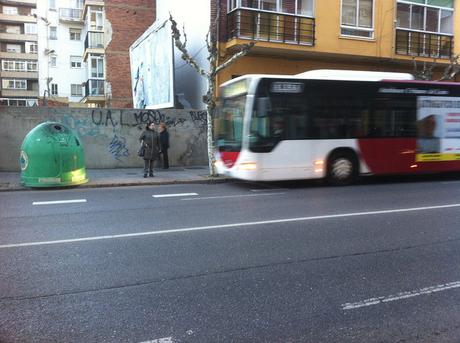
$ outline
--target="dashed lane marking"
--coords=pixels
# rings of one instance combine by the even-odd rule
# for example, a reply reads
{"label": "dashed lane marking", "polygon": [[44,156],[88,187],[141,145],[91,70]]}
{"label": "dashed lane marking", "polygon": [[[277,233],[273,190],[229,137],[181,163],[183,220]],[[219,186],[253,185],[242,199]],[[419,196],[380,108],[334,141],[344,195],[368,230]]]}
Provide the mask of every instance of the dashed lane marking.
{"label": "dashed lane marking", "polygon": [[88,201],[85,199],[75,199],[73,200],[63,200],[51,201],[33,202],[32,204],[36,206],[39,205],[48,205],[61,204],[80,203],[85,203]]}
{"label": "dashed lane marking", "polygon": [[283,192],[278,192],[280,193],[271,193],[251,194],[234,195],[222,196],[202,197],[189,198],[183,199],[180,200],[185,200],[189,201],[196,200],[201,200],[218,199],[235,198],[250,197],[265,196],[269,196],[287,194]]}
{"label": "dashed lane marking", "polygon": [[372,298],[357,302],[351,303],[346,303],[341,305],[343,310],[350,310],[364,307],[386,303],[405,299],[434,293],[448,290],[456,288],[460,288],[460,281],[453,282],[424,288],[412,291],[403,292],[393,295],[377,297],[378,298]]}
{"label": "dashed lane marking", "polygon": [[196,196],[199,194],[195,193],[178,193],[174,194],[162,194],[152,195],[153,198],[159,198],[174,197],[191,196]]}

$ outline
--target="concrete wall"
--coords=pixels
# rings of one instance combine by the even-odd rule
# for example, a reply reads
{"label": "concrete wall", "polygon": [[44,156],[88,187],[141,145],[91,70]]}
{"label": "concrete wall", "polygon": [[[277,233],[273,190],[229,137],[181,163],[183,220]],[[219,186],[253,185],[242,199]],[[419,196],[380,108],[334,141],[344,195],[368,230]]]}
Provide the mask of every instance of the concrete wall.
{"label": "concrete wall", "polygon": [[0,171],[20,171],[19,162],[20,148],[25,137],[29,131],[39,124],[46,121],[56,121],[68,126],[76,132],[83,142],[85,149],[86,168],[115,168],[138,167],[143,166],[143,160],[136,155],[139,147],[138,139],[147,122],[151,120],[158,124],[161,120],[166,122],[170,136],[170,144],[169,157],[171,166],[207,165],[206,122],[206,112],[197,110],[152,110],[95,108],[91,109],[44,107],[25,108],[17,107],[0,107]]}

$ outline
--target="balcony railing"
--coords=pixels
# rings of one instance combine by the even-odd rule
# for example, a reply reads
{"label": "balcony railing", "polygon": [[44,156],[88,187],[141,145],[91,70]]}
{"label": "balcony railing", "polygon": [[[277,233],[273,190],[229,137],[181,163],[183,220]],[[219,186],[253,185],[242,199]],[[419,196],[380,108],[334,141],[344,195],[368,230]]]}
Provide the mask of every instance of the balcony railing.
{"label": "balcony railing", "polygon": [[448,35],[428,33],[416,31],[397,29],[396,32],[396,43],[395,52],[398,54],[414,56],[437,58],[443,58],[450,59],[453,53],[453,36]]}
{"label": "balcony railing", "polygon": [[104,96],[105,92],[104,91],[105,81],[103,80],[94,79],[90,79],[86,82],[85,87],[85,95],[86,97],[93,96]]}
{"label": "balcony railing", "polygon": [[235,38],[249,39],[254,40],[305,45],[313,46],[315,41],[315,19],[306,17],[247,9],[238,9],[229,13],[227,17],[227,28],[228,40]]}
{"label": "balcony railing", "polygon": [[60,8],[59,11],[59,16],[60,20],[67,21],[82,21],[82,17],[83,11],[82,9],[66,8]]}
{"label": "balcony railing", "polygon": [[89,31],[86,36],[85,41],[85,49],[92,48],[104,48],[104,33],[100,32],[93,32]]}

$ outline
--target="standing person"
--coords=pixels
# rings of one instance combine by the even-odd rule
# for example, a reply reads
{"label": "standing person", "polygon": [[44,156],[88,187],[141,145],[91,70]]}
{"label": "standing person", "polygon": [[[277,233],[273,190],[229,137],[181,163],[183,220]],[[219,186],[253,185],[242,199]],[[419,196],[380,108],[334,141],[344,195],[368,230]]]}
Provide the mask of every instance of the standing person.
{"label": "standing person", "polygon": [[168,148],[169,150],[169,134],[167,130],[165,122],[161,122],[159,131],[160,133],[160,151],[162,155],[163,167],[163,169],[168,169],[169,167]]}
{"label": "standing person", "polygon": [[155,130],[155,124],[152,122],[148,122],[145,129],[139,138],[139,140],[143,145],[145,149],[144,157],[144,179],[148,175],[153,178],[153,167],[154,161],[158,158],[159,154],[159,149],[160,145],[159,138],[159,134]]}

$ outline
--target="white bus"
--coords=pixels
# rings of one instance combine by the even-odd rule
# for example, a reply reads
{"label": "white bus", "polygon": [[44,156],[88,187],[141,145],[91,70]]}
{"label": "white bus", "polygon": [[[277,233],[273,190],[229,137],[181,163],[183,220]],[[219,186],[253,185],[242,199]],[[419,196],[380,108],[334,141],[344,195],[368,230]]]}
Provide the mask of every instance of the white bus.
{"label": "white bus", "polygon": [[338,70],[315,70],[293,76],[279,75],[248,75],[236,78],[223,84],[220,93],[221,97],[214,124],[214,134],[216,149],[216,166],[218,173],[245,180],[265,181],[326,178],[333,184],[342,185],[352,183],[359,174],[400,174],[460,171],[460,83],[448,82],[416,81],[411,74]]}

